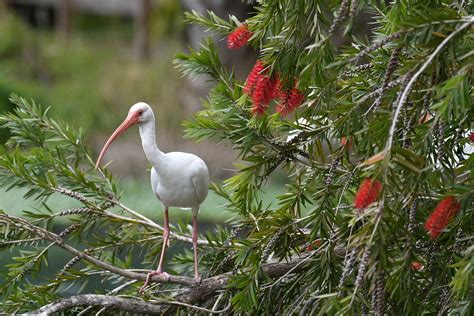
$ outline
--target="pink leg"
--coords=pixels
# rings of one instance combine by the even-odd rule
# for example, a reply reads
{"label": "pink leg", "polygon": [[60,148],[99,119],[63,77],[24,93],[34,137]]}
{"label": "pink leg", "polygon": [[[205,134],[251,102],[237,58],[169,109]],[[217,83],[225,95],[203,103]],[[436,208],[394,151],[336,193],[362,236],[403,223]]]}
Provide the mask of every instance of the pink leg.
{"label": "pink leg", "polygon": [[159,264],[157,270],[158,274],[164,273],[162,268],[164,257],[166,246],[169,245],[169,222],[168,211],[168,207],[166,207],[165,210],[164,224],[163,241],[162,251],[161,252]]}
{"label": "pink leg", "polygon": [[199,281],[200,281],[200,278],[198,268],[198,247],[197,242],[198,236],[197,217],[198,216],[193,214],[192,220],[193,222],[193,230],[192,237],[194,252],[194,261],[195,279]]}
{"label": "pink leg", "polygon": [[165,207],[164,227],[163,236],[163,243],[160,257],[159,264],[157,270],[152,272],[148,274],[146,280],[144,284],[140,289],[139,292],[142,293],[150,281],[152,276],[157,275],[164,274],[169,275],[165,272],[163,272],[163,263],[166,246],[169,245],[169,224],[168,207]]}

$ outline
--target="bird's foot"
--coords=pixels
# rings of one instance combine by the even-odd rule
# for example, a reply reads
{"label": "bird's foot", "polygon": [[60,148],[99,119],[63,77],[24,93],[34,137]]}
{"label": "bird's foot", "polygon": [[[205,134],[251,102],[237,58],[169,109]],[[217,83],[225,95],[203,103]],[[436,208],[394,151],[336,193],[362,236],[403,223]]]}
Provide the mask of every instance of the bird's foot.
{"label": "bird's foot", "polygon": [[167,282],[169,280],[170,276],[167,272],[165,272],[157,270],[158,271],[153,271],[147,274],[147,276],[144,285],[140,288],[139,293],[143,293],[146,287],[147,287],[151,280],[153,276],[157,275],[161,275],[165,277]]}
{"label": "bird's foot", "polygon": [[197,284],[201,284],[202,283],[202,279],[199,275],[195,275],[194,280]]}

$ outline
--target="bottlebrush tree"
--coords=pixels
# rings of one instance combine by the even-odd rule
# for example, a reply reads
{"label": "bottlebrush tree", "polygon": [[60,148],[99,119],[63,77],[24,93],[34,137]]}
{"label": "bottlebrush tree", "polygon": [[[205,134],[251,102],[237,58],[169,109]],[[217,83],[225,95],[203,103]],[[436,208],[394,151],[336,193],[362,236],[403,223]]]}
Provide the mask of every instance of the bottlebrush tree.
{"label": "bottlebrush tree", "polygon": [[[4,272],[6,281],[1,285],[5,311],[82,312],[116,309],[144,313],[184,312],[262,314],[473,314],[474,249],[472,245],[474,185],[473,180],[474,158],[464,151],[472,143],[474,40],[474,5],[468,1],[396,1],[392,3],[350,0],[334,1],[295,1],[269,0],[256,2],[254,13],[244,21],[190,12],[185,20],[207,29],[216,36],[204,39],[200,49],[177,55],[176,66],[186,75],[215,82],[203,104],[203,109],[185,124],[187,137],[196,141],[210,139],[232,145],[239,155],[238,173],[220,185],[212,184],[212,189],[227,200],[226,208],[236,215],[231,228],[210,230],[199,241],[203,254],[199,261],[204,276],[201,284],[188,277],[156,278],[143,295],[136,293],[148,272],[131,267],[131,249],[151,250],[142,267],[152,269],[151,261],[160,248],[161,227],[120,202],[118,185],[106,170],[93,171],[92,153],[78,132],[49,118],[42,109],[16,97],[17,112],[2,117],[3,126],[11,129],[12,136],[0,159],[0,181],[11,187],[29,187],[26,197],[44,198],[52,194],[64,194],[82,203],[81,209],[58,211],[45,207],[20,218],[0,212],[3,257],[11,247],[24,250]],[[231,50],[248,45],[260,53],[247,78],[239,78],[222,64],[213,41],[223,39]],[[37,285],[24,276],[42,272],[46,253],[50,247],[59,247],[71,254],[72,259],[53,277]],[[65,297],[60,290],[72,283],[85,283],[93,274],[114,282],[115,287],[98,293]],[[269,205],[262,202],[260,193],[277,168],[288,175],[288,182]],[[171,268],[184,273],[192,271],[192,254],[173,257]],[[50,230],[57,217],[74,215],[72,225],[59,233]],[[190,242],[189,232],[184,225],[172,238]],[[361,31],[361,15],[374,27],[369,36]],[[84,247],[71,246],[72,240],[82,243]]]}

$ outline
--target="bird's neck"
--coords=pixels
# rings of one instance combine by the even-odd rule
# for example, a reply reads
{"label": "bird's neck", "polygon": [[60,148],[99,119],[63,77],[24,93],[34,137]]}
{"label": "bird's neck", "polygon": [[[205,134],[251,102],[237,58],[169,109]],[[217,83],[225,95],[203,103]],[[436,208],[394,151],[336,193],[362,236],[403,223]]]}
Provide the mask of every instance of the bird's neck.
{"label": "bird's neck", "polygon": [[139,130],[142,143],[143,149],[148,160],[156,168],[164,158],[164,154],[158,147],[156,143],[155,128],[155,121],[150,121],[139,126]]}

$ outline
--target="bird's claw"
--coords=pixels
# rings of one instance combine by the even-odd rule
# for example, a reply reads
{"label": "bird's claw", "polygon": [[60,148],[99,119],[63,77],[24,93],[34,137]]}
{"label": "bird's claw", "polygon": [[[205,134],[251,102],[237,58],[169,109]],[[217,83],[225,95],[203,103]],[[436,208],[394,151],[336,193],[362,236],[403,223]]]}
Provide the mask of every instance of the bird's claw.
{"label": "bird's claw", "polygon": [[201,285],[202,281],[202,279],[199,275],[194,277],[194,281],[198,284]]}
{"label": "bird's claw", "polygon": [[140,294],[144,292],[145,288],[147,287],[151,280],[153,276],[157,275],[161,275],[165,277],[166,278],[166,282],[168,282],[170,278],[170,276],[167,272],[157,271],[153,271],[149,273],[148,272],[144,285],[140,288],[139,292]]}
{"label": "bird's claw", "polygon": [[161,272],[161,276],[162,275],[166,278],[166,282],[168,282],[170,278],[170,275],[166,272]]}

